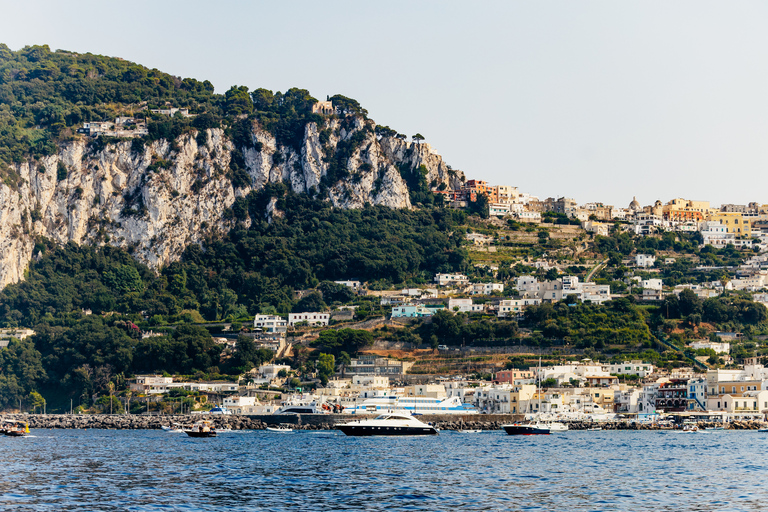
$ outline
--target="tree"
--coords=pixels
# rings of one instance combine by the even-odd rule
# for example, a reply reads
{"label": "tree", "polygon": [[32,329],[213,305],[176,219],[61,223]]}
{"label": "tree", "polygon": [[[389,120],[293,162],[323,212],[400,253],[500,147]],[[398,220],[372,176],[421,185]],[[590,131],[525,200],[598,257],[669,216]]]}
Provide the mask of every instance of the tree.
{"label": "tree", "polygon": [[341,368],[341,377],[344,378],[345,374],[345,370],[347,366],[351,364],[351,358],[349,354],[345,351],[341,351],[337,360],[338,363]]}
{"label": "tree", "polygon": [[679,303],[680,315],[686,317],[689,315],[702,313],[702,300],[690,289],[684,289],[679,295]]}
{"label": "tree", "polygon": [[324,387],[326,385],[330,377],[334,374],[335,370],[335,357],[331,354],[326,354],[322,353],[319,355],[317,367],[318,375]]}
{"label": "tree", "polygon": [[312,291],[296,303],[292,310],[293,313],[312,312],[317,312],[326,310],[327,306],[323,300],[322,295],[316,291]]}
{"label": "tree", "polygon": [[225,106],[227,114],[234,115],[247,114],[253,111],[253,102],[248,92],[248,88],[245,86],[232,86],[225,94]]}
{"label": "tree", "polygon": [[425,139],[424,136],[419,133],[416,133],[416,134],[412,136],[413,141],[418,144]]}

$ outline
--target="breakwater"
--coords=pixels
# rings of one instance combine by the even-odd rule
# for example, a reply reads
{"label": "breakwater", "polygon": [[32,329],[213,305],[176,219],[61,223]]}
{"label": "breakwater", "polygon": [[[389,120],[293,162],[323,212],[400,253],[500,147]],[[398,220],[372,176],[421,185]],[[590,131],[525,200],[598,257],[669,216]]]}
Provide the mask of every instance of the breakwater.
{"label": "breakwater", "polygon": [[[367,417],[341,414],[265,415],[242,416],[238,415],[97,415],[39,414],[32,415],[12,414],[3,416],[3,419],[26,421],[31,428],[54,429],[91,429],[144,430],[159,429],[172,423],[189,424],[205,419],[211,421],[216,428],[228,428],[234,430],[261,430],[269,426],[288,425],[297,430],[318,430],[333,429],[335,424]],[[524,420],[522,415],[422,415],[420,419],[444,430],[478,429],[483,430],[500,430],[502,425]],[[571,430],[586,430],[598,427],[604,430],[657,430],[670,428],[644,423],[636,423],[626,419],[599,423],[577,421],[565,422]],[[725,428],[732,430],[754,430],[768,426],[765,422],[740,420],[725,423]],[[699,428],[711,428],[721,426],[720,423],[701,421],[697,423]]]}

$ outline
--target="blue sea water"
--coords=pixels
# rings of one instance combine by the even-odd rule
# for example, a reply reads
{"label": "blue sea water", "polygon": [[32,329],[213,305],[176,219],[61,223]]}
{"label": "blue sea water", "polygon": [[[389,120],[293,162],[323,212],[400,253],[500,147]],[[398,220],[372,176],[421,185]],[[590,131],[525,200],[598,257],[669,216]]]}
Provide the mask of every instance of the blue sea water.
{"label": "blue sea water", "polygon": [[513,437],[498,431],[471,435],[444,431],[438,436],[352,438],[333,431],[304,431],[289,433],[235,432],[210,439],[191,439],[184,435],[159,431],[63,430],[33,430],[31,438],[0,438],[0,509],[19,511],[203,511],[222,510],[245,511],[397,511],[401,510],[480,511],[768,511],[767,469],[768,435],[751,432],[709,432],[690,434],[662,431],[630,431],[570,432],[551,436]]}

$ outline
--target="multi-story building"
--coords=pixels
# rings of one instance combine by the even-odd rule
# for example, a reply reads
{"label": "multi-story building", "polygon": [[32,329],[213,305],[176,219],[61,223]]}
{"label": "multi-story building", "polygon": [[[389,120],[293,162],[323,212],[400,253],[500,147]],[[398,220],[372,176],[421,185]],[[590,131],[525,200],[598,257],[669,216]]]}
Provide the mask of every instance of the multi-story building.
{"label": "multi-story building", "polygon": [[655,256],[644,254],[636,254],[635,259],[635,264],[636,266],[645,268],[649,267],[653,267],[656,261]]}
{"label": "multi-story building", "polygon": [[521,315],[528,306],[533,305],[541,305],[541,299],[535,298],[521,298],[519,299],[506,299],[499,302],[497,315],[499,318],[508,317],[513,317]]}
{"label": "multi-story building", "polygon": [[351,359],[350,363],[346,369],[346,373],[350,375],[381,375],[390,376],[403,375],[413,366],[414,362],[400,361],[375,355],[360,355],[359,357]]}
{"label": "multi-story building", "polygon": [[728,226],[717,221],[706,221],[702,223],[701,222],[700,231],[703,241],[703,245],[711,245],[717,247],[724,247],[729,244],[733,244],[735,240],[735,234],[728,231]]}
{"label": "multi-story building", "polygon": [[414,318],[429,317],[438,311],[445,308],[441,306],[407,305],[402,305],[404,306],[394,307],[391,311],[391,318]]}
{"label": "multi-story building", "polygon": [[256,315],[254,319],[254,328],[259,329],[263,332],[270,333],[285,333],[287,330],[288,322],[283,317],[271,315]]}
{"label": "multi-story building", "polygon": [[654,367],[652,364],[644,362],[640,360],[633,360],[628,362],[614,363],[607,364],[603,366],[604,370],[611,374],[618,375],[637,375],[641,378],[644,378],[650,375],[654,372]]}
{"label": "multi-story building", "polygon": [[751,237],[751,233],[750,220],[741,213],[735,212],[717,212],[708,216],[707,220],[711,222],[716,222],[726,227],[728,233],[735,235],[737,237]]}
{"label": "multi-story building", "polygon": [[473,295],[490,295],[495,292],[499,292],[500,293],[504,291],[504,283],[473,283],[470,287],[469,293]]}
{"label": "multi-story building", "polygon": [[288,317],[288,326],[294,326],[299,323],[305,322],[311,326],[325,326],[329,324],[330,317],[330,313],[312,312],[307,312],[303,313],[290,313]]}
{"label": "multi-story building", "polygon": [[472,299],[453,298],[449,298],[448,305],[448,310],[452,312],[456,312],[479,313],[484,312],[486,308],[485,304],[473,304]]}
{"label": "multi-story building", "polygon": [[460,286],[467,285],[469,281],[467,276],[463,274],[447,274],[437,273],[434,279],[434,282],[441,286],[457,285]]}
{"label": "multi-story building", "polygon": [[[532,383],[527,381],[532,381],[534,375],[532,371],[528,370],[513,369],[511,370],[502,370],[497,372],[493,380],[500,383],[508,383],[513,385],[527,383]],[[521,381],[525,381],[527,382],[519,382]]]}
{"label": "multi-story building", "polygon": [[688,407],[688,379],[671,379],[661,384],[658,389],[656,399],[656,409],[668,412],[680,412],[685,411]]}

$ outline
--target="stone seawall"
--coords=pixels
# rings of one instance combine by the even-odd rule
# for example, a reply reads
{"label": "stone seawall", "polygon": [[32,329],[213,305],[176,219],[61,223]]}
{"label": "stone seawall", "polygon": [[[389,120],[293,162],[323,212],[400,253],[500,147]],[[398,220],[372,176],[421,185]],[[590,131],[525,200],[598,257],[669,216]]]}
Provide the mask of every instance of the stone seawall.
{"label": "stone seawall", "polygon": [[[228,428],[234,430],[257,430],[284,424],[291,425],[293,429],[310,430],[332,429],[335,424],[373,416],[340,414],[266,415],[164,415],[160,416],[132,415],[87,415],[49,414],[22,415],[3,415],[3,419],[26,421],[31,428],[56,429],[118,429],[122,430],[159,429],[164,425],[175,423],[188,424],[205,419],[212,421],[216,428]],[[423,415],[418,418],[444,430],[474,429],[489,430],[500,430],[502,425],[524,420],[522,415],[446,415]],[[600,423],[582,422],[566,422],[570,430],[585,430],[598,427],[604,430],[658,430],[657,426],[630,422],[624,420]],[[755,421],[734,421],[725,425],[728,430],[753,430],[766,427],[766,423]],[[711,422],[698,422],[699,428],[708,428],[721,425]]]}

